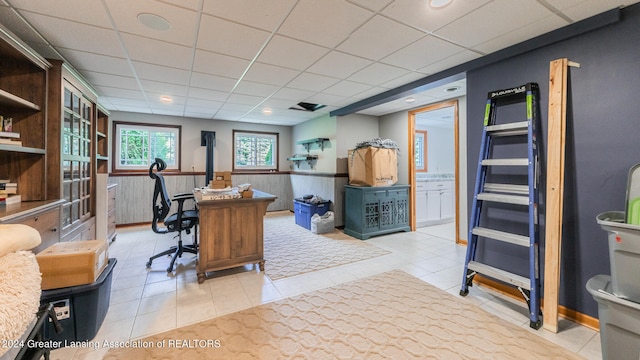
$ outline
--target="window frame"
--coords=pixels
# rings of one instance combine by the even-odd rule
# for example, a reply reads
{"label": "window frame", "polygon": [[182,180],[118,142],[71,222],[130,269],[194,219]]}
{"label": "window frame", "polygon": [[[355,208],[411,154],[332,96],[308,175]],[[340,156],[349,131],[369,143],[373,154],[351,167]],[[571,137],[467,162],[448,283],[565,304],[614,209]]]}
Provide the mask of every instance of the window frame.
{"label": "window frame", "polygon": [[175,157],[176,157],[175,164],[167,164],[166,172],[181,172],[181,142],[182,126],[178,125],[165,125],[145,123],[114,121],[112,135],[113,133],[112,160],[112,172],[117,173],[134,173],[147,172],[154,159],[149,159],[149,164],[137,166],[122,166],[119,164],[120,156],[120,144],[121,146],[120,130],[122,127],[136,129],[141,129],[153,131],[158,131],[159,128],[176,134]]}
{"label": "window frame", "polygon": [[[238,173],[244,172],[248,173],[257,172],[270,172],[279,170],[279,133],[275,132],[266,132],[256,131],[240,130],[234,129],[232,132],[233,149],[232,150],[232,171]],[[246,166],[238,167],[236,163],[236,150],[237,136],[242,134],[260,137],[271,137],[275,139],[274,146],[275,148],[273,152],[274,164],[273,166]]]}

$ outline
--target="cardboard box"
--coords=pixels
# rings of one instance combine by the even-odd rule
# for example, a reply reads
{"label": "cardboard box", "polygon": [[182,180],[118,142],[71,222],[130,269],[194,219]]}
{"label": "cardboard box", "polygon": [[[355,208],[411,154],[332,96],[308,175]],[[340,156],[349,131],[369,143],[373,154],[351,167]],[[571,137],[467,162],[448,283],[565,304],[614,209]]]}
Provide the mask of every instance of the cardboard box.
{"label": "cardboard box", "polygon": [[223,173],[223,177],[225,181],[230,181],[232,180],[231,175],[231,171],[224,171]]}
{"label": "cardboard box", "polygon": [[212,180],[210,183],[210,188],[215,189],[223,189],[226,187],[225,182],[224,180]]}
{"label": "cardboard box", "polygon": [[108,242],[105,240],[87,240],[85,241],[61,242],[53,245],[36,255],[37,260],[42,274],[42,290],[61,288],[80,285],[90,284],[94,282],[106,267],[108,262]]}
{"label": "cardboard box", "polygon": [[372,186],[391,186],[397,182],[397,174],[398,170],[397,163],[397,150],[393,149],[372,147],[366,147],[348,151],[348,165],[349,185]]}
{"label": "cardboard box", "polygon": [[214,172],[214,176],[213,180],[225,180],[224,176],[224,172]]}

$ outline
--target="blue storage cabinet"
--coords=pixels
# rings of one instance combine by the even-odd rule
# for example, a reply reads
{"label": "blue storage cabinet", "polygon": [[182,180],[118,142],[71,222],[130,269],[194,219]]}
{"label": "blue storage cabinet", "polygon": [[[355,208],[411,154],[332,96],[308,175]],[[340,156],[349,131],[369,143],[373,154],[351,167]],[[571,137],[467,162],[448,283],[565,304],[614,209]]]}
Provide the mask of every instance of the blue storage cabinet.
{"label": "blue storage cabinet", "polygon": [[310,230],[311,226],[311,218],[314,214],[323,215],[329,210],[331,202],[329,200],[316,203],[308,203],[301,199],[294,199],[294,206],[295,220],[296,224]]}
{"label": "blue storage cabinet", "polygon": [[409,185],[398,185],[382,187],[372,187],[345,185],[345,219],[344,232],[349,235],[364,240],[372,236],[401,231],[411,231],[409,224]]}

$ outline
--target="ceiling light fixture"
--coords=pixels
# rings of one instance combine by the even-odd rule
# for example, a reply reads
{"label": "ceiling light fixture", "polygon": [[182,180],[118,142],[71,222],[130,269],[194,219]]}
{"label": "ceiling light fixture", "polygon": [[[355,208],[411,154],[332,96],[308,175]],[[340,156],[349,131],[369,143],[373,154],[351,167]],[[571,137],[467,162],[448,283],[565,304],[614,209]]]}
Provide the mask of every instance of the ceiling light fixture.
{"label": "ceiling light fixture", "polygon": [[172,102],[172,98],[170,96],[164,95],[160,97],[160,101],[163,103],[167,104]]}
{"label": "ceiling light fixture", "polygon": [[460,86],[452,86],[454,87],[449,87],[444,89],[445,92],[449,93],[457,91],[460,89]]}
{"label": "ceiling light fixture", "polygon": [[149,13],[142,13],[137,16],[139,22],[145,26],[153,30],[165,31],[170,29],[171,25],[166,19],[157,15]]}
{"label": "ceiling light fixture", "polygon": [[266,115],[271,115],[272,113],[272,109],[268,108],[264,108],[262,111],[263,114]]}
{"label": "ceiling light fixture", "polygon": [[438,9],[443,8],[448,5],[453,1],[451,0],[429,0],[429,5],[431,8]]}
{"label": "ceiling light fixture", "polygon": [[416,101],[417,100],[413,97],[409,97],[404,100],[408,103],[412,103]]}

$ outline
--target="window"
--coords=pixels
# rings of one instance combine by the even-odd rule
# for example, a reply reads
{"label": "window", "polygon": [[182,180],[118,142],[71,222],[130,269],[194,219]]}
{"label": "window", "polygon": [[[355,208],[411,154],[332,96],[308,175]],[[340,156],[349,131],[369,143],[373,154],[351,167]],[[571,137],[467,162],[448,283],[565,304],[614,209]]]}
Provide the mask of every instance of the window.
{"label": "window", "polygon": [[246,132],[233,130],[234,144],[234,166],[233,170],[278,170],[278,133],[272,133]]}
{"label": "window", "polygon": [[181,126],[161,126],[157,125],[114,122],[115,145],[114,148],[114,169],[122,171],[133,170],[147,170],[156,157],[164,160],[167,165],[167,169],[180,170],[179,158]]}

